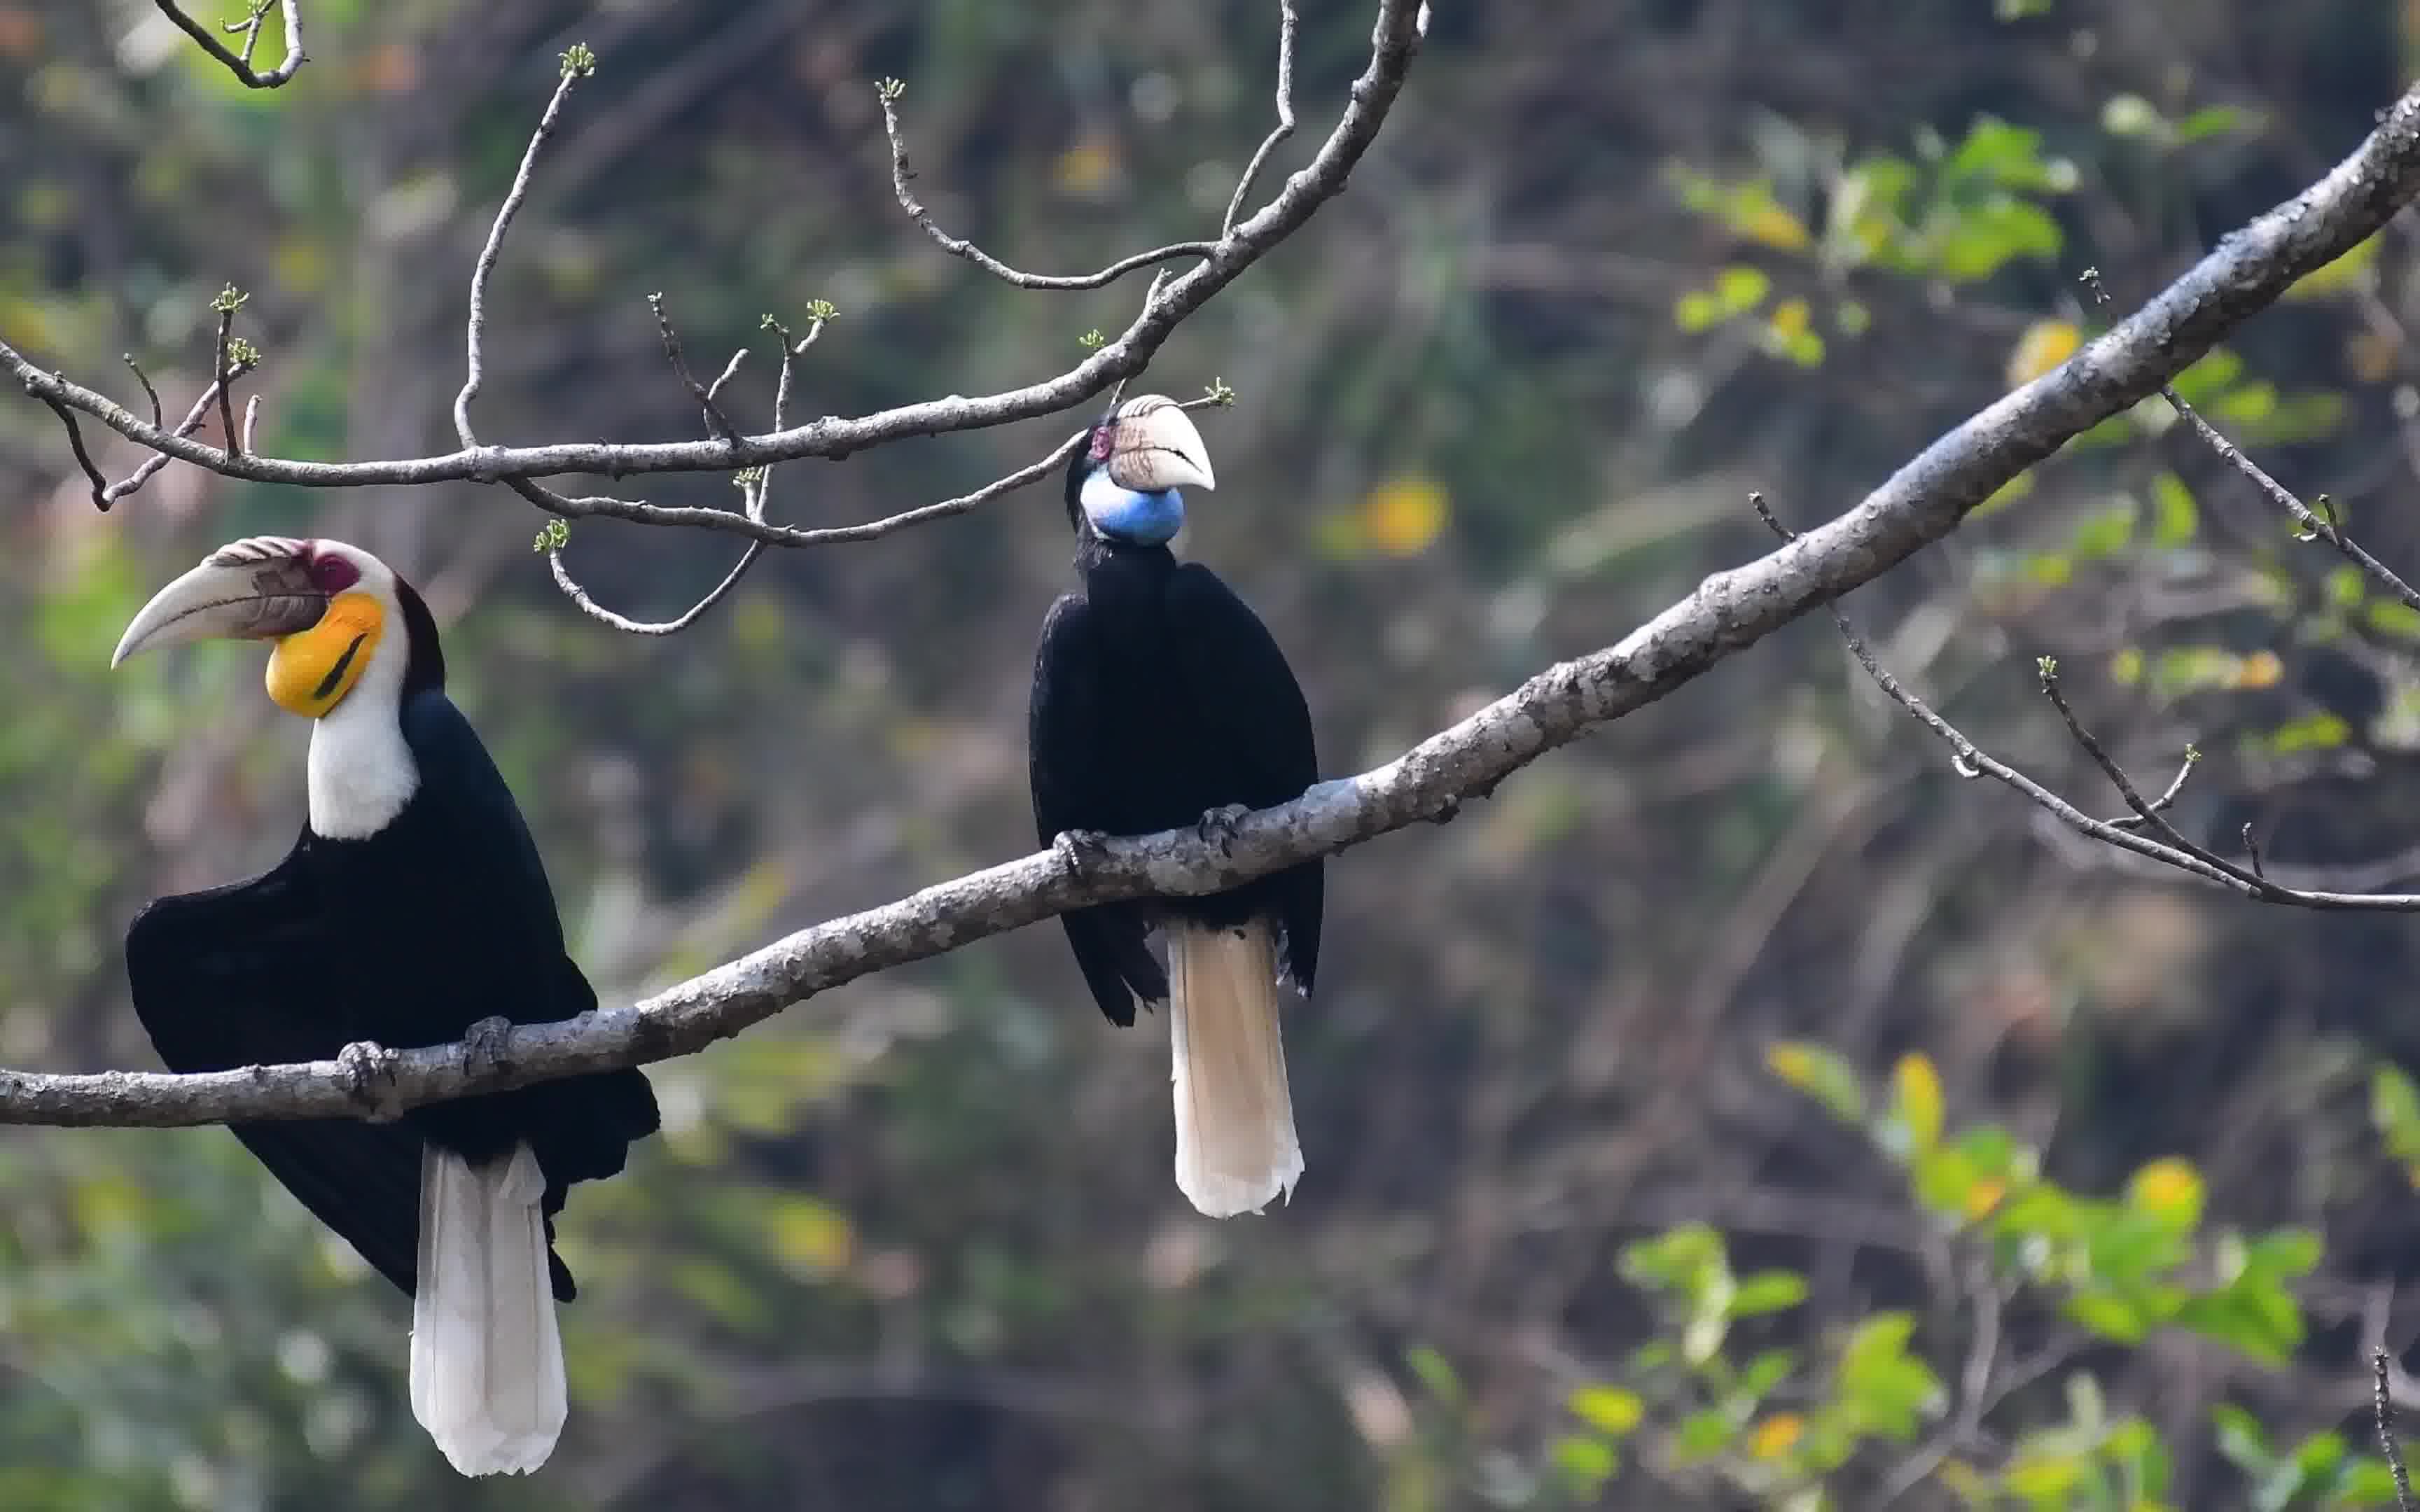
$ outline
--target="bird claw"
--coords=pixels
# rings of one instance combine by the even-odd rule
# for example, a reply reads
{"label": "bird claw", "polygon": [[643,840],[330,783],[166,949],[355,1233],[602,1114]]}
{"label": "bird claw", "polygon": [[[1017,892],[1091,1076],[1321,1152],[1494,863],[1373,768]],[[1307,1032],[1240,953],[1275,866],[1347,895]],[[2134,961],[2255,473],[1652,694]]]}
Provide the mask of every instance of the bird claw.
{"label": "bird claw", "polygon": [[1237,821],[1251,810],[1247,805],[1231,804],[1205,811],[1194,828],[1201,839],[1218,847],[1222,855],[1231,853]]}
{"label": "bird claw", "polygon": [[1109,837],[1101,831],[1086,829],[1069,829],[1060,833],[1053,841],[1053,852],[1068,863],[1072,870],[1081,872],[1089,862],[1104,854]]}
{"label": "bird claw", "polygon": [[400,1058],[398,1053],[371,1041],[357,1041],[344,1045],[335,1061],[350,1081],[350,1094],[368,1122],[390,1122],[400,1117],[402,1110],[397,1093],[397,1080]]}
{"label": "bird claw", "polygon": [[465,1054],[462,1058],[465,1074],[476,1080],[506,1071],[510,1066],[510,1037],[515,1026],[511,1021],[500,1015],[492,1015],[470,1025],[461,1037]]}

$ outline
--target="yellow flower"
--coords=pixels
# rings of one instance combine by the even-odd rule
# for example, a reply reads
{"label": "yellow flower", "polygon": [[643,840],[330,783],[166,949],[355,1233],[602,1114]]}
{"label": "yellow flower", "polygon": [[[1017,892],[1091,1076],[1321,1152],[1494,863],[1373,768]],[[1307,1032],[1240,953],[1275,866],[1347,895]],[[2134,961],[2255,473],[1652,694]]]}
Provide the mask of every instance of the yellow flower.
{"label": "yellow flower", "polygon": [[1750,1453],[1759,1459],[1775,1459],[1786,1454],[1802,1437],[1805,1420],[1798,1413],[1783,1412],[1766,1418],[1753,1429],[1749,1442]]}
{"label": "yellow flower", "polygon": [[2076,351],[2081,345],[2082,332],[2074,323],[2062,319],[2043,318],[2027,325],[2007,361],[2006,377],[2009,387],[2018,388],[2056,368]]}
{"label": "yellow flower", "polygon": [[1413,556],[1424,551],[1440,533],[1450,513],[1444,486],[1426,476],[1404,475],[1382,483],[1364,497],[1359,510],[1363,533],[1370,548],[1395,556]]}

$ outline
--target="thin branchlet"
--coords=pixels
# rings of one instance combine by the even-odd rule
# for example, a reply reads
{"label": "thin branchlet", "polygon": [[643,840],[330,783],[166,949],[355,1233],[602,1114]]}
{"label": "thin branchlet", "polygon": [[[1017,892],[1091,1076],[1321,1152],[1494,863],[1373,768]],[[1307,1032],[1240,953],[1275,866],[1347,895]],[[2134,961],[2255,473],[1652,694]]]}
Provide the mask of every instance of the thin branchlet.
{"label": "thin branchlet", "polygon": [[[2326,496],[2321,494],[2309,506],[2255,462],[2188,403],[2172,382],[2163,382],[2157,391],[2174,410],[2224,462],[2248,480],[2298,524],[2297,539],[2324,541],[2367,576],[2389,591],[2410,609],[2420,609],[2420,595],[2397,573],[2345,534]],[[2079,277],[2103,310],[2110,308],[2110,300],[2098,268],[2086,268]]]}
{"label": "thin branchlet", "polygon": [[240,52],[228,49],[203,25],[178,8],[171,0],[153,0],[157,9],[250,89],[275,89],[290,82],[308,58],[304,51],[299,0],[281,0],[280,8],[287,46],[283,61],[274,69],[256,71],[252,62],[271,0],[252,0],[246,17],[225,28],[231,35],[240,33],[244,39]]}

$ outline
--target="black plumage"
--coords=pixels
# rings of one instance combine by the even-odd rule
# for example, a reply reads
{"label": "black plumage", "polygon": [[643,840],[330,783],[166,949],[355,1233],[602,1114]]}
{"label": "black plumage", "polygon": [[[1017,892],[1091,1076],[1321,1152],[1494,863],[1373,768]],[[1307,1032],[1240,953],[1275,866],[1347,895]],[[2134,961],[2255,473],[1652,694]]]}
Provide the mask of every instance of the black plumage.
{"label": "black plumage", "polygon": [[[1131,836],[1187,825],[1233,804],[1257,810],[1292,800],[1319,779],[1314,737],[1306,699],[1282,652],[1261,620],[1206,565],[1178,562],[1166,545],[1134,545],[1105,538],[1079,517],[1077,565],[1083,586],[1051,605],[1037,653],[1030,714],[1030,775],[1037,833],[1044,845],[1069,829]],[[1230,927],[1259,918],[1275,923],[1284,970],[1307,996],[1317,969],[1323,908],[1323,863],[1315,859],[1207,896],[1111,903],[1069,912],[1062,920],[1081,971],[1104,1014],[1121,1026],[1134,1022],[1134,999],[1163,1000],[1168,992],[1165,973],[1144,944],[1156,911]]]}
{"label": "black plumage", "polygon": [[[364,840],[329,839],[305,828],[281,864],[251,881],[156,901],[135,917],[125,942],[133,1005],[165,1065],[180,1072],[333,1057],[355,1041],[402,1048],[454,1041],[480,1019],[552,1023],[594,1009],[595,993],[567,953],[547,873],[515,801],[475,733],[446,695],[435,625],[415,593],[396,582],[409,650],[398,717],[419,781],[394,822]],[[400,1289],[414,1291],[423,1140],[483,1163],[528,1141],[545,1176],[549,1238],[569,1185],[621,1171],[628,1144],[659,1127],[654,1096],[643,1072],[629,1070],[570,1078],[413,1110],[394,1125],[334,1119],[238,1123],[233,1131],[286,1187]],[[575,1295],[570,1272],[550,1251],[550,1273],[559,1300]]]}
{"label": "black plumage", "polygon": [[[1179,563],[1168,547],[1185,517],[1180,486],[1214,486],[1199,435],[1175,404],[1148,395],[1111,411],[1070,465],[1065,486],[1082,586],[1051,606],[1037,652],[1030,717],[1030,775],[1037,833],[1046,845],[1068,830],[1127,836],[1201,824],[1220,810],[1270,808],[1301,795],[1319,777],[1308,703],[1280,649],[1258,617],[1205,565]],[[1304,1168],[1282,1051],[1280,977],[1309,994],[1318,972],[1324,866],[1314,859],[1218,893],[1101,904],[1063,915],[1063,926],[1094,1001],[1113,1024],[1132,1025],[1136,999],[1168,1005],[1178,1187],[1201,1212],[1220,1217],[1257,1211],[1292,1189]],[[1165,966],[1146,944],[1154,927],[1164,935]]]}

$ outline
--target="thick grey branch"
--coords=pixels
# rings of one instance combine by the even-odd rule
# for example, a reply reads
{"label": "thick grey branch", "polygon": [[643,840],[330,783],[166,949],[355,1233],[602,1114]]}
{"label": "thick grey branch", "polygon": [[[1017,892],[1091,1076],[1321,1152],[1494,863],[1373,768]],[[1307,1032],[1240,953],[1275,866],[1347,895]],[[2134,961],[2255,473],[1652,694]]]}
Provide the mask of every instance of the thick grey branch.
{"label": "thick grey branch", "polygon": [[269,0],[255,0],[245,23],[229,30],[241,30],[246,37],[240,54],[227,49],[203,25],[182,12],[169,0],[153,0],[158,9],[249,88],[272,90],[289,82],[306,60],[299,14],[299,0],[282,0],[281,9],[287,43],[287,53],[279,67],[264,72],[256,70],[250,64],[269,6]]}
{"label": "thick grey branch", "polygon": [[[1095,903],[1147,895],[1210,892],[1435,818],[1590,729],[1656,701],[1792,620],[1881,575],[1950,532],[1993,491],[2076,435],[2147,395],[2301,276],[2351,247],[2420,190],[2420,91],[2400,100],[2375,134],[2319,184],[2229,238],[2174,285],[2054,372],[2002,398],[1937,440],[1848,512],[1744,567],[1718,574],[1613,646],[1547,669],[1509,694],[1381,767],[1316,787],[1295,802],[1244,816],[1215,842],[1192,827],[1094,846],[1064,845],[927,888],[891,904],[809,928],[633,1006],[513,1031],[506,1053],[472,1057],[460,1044],[403,1052],[379,1104],[410,1105],[694,1052],[825,990]],[[358,1080],[332,1062],[180,1076],[123,1072],[63,1076],[0,1072],[0,1123],[168,1126],[257,1119],[355,1115],[368,1110]]]}
{"label": "thick grey branch", "polygon": [[[1077,365],[1050,379],[979,397],[951,395],[851,418],[833,416],[752,438],[641,443],[582,442],[515,448],[473,445],[442,455],[349,463],[322,463],[240,454],[170,434],[100,393],[41,369],[11,347],[0,342],[0,365],[36,395],[94,419],[144,446],[227,477],[311,487],[344,487],[464,481],[498,482],[584,473],[614,477],[647,472],[728,471],[808,458],[834,458],[902,440],[991,427],[1066,410],[1144,368],[1176,328],[1340,193],[1394,103],[1419,44],[1415,0],[1378,0],[1371,58],[1336,126],[1308,165],[1292,176],[1269,202],[1208,248],[1200,264],[1169,282],[1123,332]],[[819,544],[806,532],[784,532],[721,511],[655,509],[610,500],[589,500],[557,513],[605,516],[660,525],[706,525],[785,547]]]}

